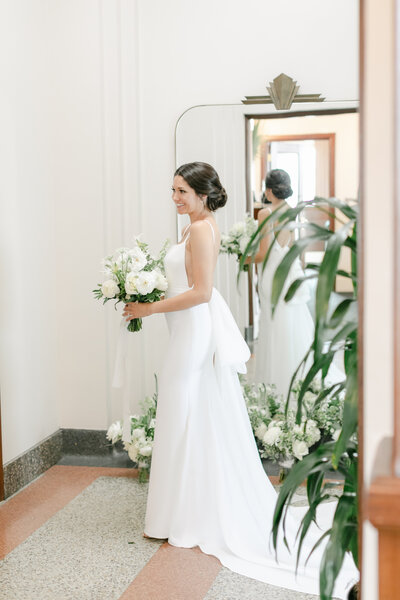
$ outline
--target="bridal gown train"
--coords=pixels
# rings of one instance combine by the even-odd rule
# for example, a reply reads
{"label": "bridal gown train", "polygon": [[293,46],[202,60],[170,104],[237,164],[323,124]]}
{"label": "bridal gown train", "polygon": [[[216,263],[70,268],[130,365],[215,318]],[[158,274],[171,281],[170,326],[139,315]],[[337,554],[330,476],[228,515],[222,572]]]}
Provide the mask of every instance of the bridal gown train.
{"label": "bridal gown train", "polygon": [[307,284],[303,284],[289,303],[284,301],[284,296],[292,282],[304,275],[298,257],[293,263],[287,278],[282,295],[278,302],[273,317],[271,313],[271,294],[273,278],[277,267],[289,249],[289,245],[281,246],[276,239],[264,270],[258,268],[258,293],[260,301],[260,316],[256,358],[255,375],[254,379],[256,383],[274,384],[278,392],[286,398],[291,379],[310,346],[314,336],[314,323],[307,304],[310,296]]}
{"label": "bridal gown train", "polygon": [[[289,249],[289,245],[282,246],[276,239],[264,269],[258,268],[258,292],[260,303],[260,315],[254,378],[254,383],[274,384],[279,394],[286,398],[292,377],[309,349],[313,340],[315,325],[308,306],[310,295],[308,284],[303,283],[289,302],[285,302],[284,297],[290,286],[295,280],[305,276],[299,258],[295,259],[290,269],[280,298],[273,314],[271,312],[271,295],[273,278],[277,268]],[[328,384],[344,380],[344,371],[340,364],[332,363],[325,380]],[[304,369],[299,372],[298,378],[302,379],[302,374],[307,372],[312,363],[311,356]]]}
{"label": "bridal gown train", "polygon": [[[198,546],[204,553],[216,556],[224,566],[240,574],[277,586],[315,594],[319,593],[319,565],[322,549],[312,555],[306,568],[301,567],[295,575],[295,551],[289,552],[280,539],[277,562],[270,538],[276,493],[264,471],[256,446],[237,374],[246,370],[245,363],[249,357],[249,350],[241,335],[228,307],[215,287],[210,301],[188,309],[166,314],[170,337],[160,378],[154,443],[144,532],[150,537],[167,538],[170,544],[188,548]],[[185,249],[186,242],[170,247],[165,259],[166,276],[169,284],[168,295],[173,296],[189,290],[185,266]],[[346,592],[358,579],[357,571],[351,558],[347,556],[335,589],[335,597],[346,598]],[[290,546],[294,549],[294,539],[304,508],[295,508],[288,520],[287,531]],[[322,506],[320,525],[326,530],[333,513],[333,502]],[[317,538],[321,535],[321,530],[316,527],[304,553],[305,558]]]}

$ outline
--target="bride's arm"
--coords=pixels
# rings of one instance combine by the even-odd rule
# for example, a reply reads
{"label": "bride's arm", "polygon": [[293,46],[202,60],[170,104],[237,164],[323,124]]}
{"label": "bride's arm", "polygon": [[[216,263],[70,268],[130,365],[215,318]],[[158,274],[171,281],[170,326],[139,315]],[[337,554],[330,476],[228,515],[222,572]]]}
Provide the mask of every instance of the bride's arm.
{"label": "bride's arm", "polygon": [[[258,251],[254,256],[250,256],[246,258],[245,264],[255,263],[259,263],[263,261],[267,253],[270,243],[270,238],[271,234],[270,229],[270,224],[267,222],[262,230],[263,236],[260,241],[260,245]],[[260,226],[265,219],[271,214],[271,210],[267,207],[265,207],[258,212],[258,225]]]}
{"label": "bride's arm", "polygon": [[151,303],[130,303],[126,304],[123,314],[127,320],[148,316],[158,313],[162,313],[182,310],[187,309],[199,304],[208,302],[211,297],[213,284],[214,264],[214,245],[210,228],[207,224],[197,221],[191,225],[190,234],[191,263],[192,265],[193,287],[187,291],[170,298]]}

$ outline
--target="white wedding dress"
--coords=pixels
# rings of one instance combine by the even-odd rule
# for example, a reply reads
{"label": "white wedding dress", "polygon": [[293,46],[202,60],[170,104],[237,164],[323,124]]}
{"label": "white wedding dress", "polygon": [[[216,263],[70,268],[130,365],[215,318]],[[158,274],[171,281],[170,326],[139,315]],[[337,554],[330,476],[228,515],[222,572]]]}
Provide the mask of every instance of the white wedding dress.
{"label": "white wedding dress", "polygon": [[[287,535],[294,552],[290,553],[280,539],[277,563],[271,541],[271,529],[276,493],[264,471],[256,446],[237,374],[245,371],[245,364],[250,354],[227,305],[215,287],[210,301],[188,309],[166,314],[170,336],[163,369],[160,376],[155,435],[144,532],[150,537],[167,538],[170,544],[181,547],[199,546],[204,553],[216,556],[224,566],[240,574],[277,586],[315,594],[319,593],[319,565],[322,549],[313,554],[306,568],[300,567],[296,576],[294,538],[305,508],[291,509],[294,515],[287,520]],[[166,276],[169,284],[168,295],[173,296],[189,290],[185,266],[185,242],[170,247],[165,259]],[[334,592],[338,598],[345,598],[347,590],[358,580],[358,573],[351,558],[347,556]],[[321,509],[321,527],[327,528],[333,512],[334,503],[327,503]],[[305,558],[321,531],[316,526],[303,554]]]}
{"label": "white wedding dress", "polygon": [[314,323],[307,304],[310,298],[307,283],[302,284],[291,301],[285,302],[284,297],[291,283],[304,275],[298,257],[294,262],[290,270],[281,296],[276,307],[273,318],[271,312],[271,298],[272,282],[276,269],[289,249],[288,244],[282,247],[276,239],[264,270],[260,264],[258,270],[258,291],[260,302],[260,316],[254,381],[258,383],[275,384],[278,392],[286,398],[291,378],[309,349],[314,336]]}

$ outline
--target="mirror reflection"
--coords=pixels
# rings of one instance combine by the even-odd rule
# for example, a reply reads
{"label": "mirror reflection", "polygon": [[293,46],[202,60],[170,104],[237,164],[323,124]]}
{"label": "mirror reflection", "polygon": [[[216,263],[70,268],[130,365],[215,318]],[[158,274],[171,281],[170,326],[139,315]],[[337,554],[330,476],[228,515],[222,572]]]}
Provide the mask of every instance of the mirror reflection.
{"label": "mirror reflection", "polygon": [[[281,384],[271,375],[267,365],[276,361],[286,363],[284,380],[288,378],[292,366],[309,342],[313,330],[315,279],[306,280],[292,302],[292,314],[302,312],[302,316],[281,317],[277,311],[276,322],[283,321],[267,334],[263,316],[273,272],[278,263],[278,253],[287,252],[294,239],[305,234],[300,224],[312,223],[332,231],[345,220],[342,214],[338,217],[334,209],[328,206],[316,207],[313,203],[315,198],[338,198],[350,204],[355,203],[358,193],[358,135],[359,119],[355,102],[318,105],[305,105],[303,112],[285,111],[277,113],[274,108],[266,107],[221,106],[197,107],[188,112],[178,123],[176,138],[176,160],[178,165],[196,158],[214,164],[226,183],[229,199],[227,206],[218,216],[219,228],[226,234],[233,229],[242,230],[247,219],[260,223],[260,215],[265,217],[277,201],[287,207],[294,207],[301,202],[309,203],[299,215],[297,227],[290,233],[279,232],[267,274],[261,275],[261,263],[249,267],[237,286],[238,262],[227,253],[220,256],[215,283],[226,299],[252,351],[252,358],[248,365],[248,380],[277,384],[283,394],[288,384]],[[308,265],[321,263],[326,244],[318,239],[303,252],[291,276],[310,273]],[[292,193],[285,198],[276,198],[266,184],[267,175],[276,169],[282,169],[288,176]],[[339,275],[336,279],[335,292],[331,300],[332,308],[352,292],[351,279]],[[349,269],[351,252],[345,247],[340,254],[339,271]],[[338,377],[342,366],[338,357],[334,377]],[[178,219],[179,230],[185,225]],[[276,373],[280,370],[271,366],[271,371]],[[275,234],[269,230],[266,237]]]}

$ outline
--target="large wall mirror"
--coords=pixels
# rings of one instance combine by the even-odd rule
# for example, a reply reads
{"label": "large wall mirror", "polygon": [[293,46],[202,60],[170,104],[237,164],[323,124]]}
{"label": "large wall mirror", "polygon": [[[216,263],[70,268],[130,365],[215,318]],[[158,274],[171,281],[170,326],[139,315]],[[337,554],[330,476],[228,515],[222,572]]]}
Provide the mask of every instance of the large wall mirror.
{"label": "large wall mirror", "polygon": [[[228,193],[228,204],[215,215],[221,232],[227,232],[234,223],[243,220],[247,212],[257,217],[257,211],[264,205],[265,175],[271,168],[282,168],[289,172],[292,180],[294,193],[290,201],[293,205],[300,201],[311,201],[316,197],[335,197],[354,203],[358,196],[359,157],[358,146],[359,133],[358,101],[340,102],[308,103],[293,105],[290,110],[277,111],[273,105],[209,105],[192,107],[181,116],[176,124],[175,147],[176,165],[198,160],[208,162],[215,166]],[[242,277],[237,287],[237,261],[232,257],[221,255],[217,269],[215,284],[226,299],[242,331],[250,342],[257,334],[257,300],[256,277]],[[309,255],[302,258],[305,262],[320,260],[324,248],[318,246],[308,249]],[[302,218],[310,220],[321,219],[321,211],[314,211],[311,205]],[[345,294],[348,281],[338,279],[336,286],[338,294]],[[178,216],[177,227],[178,236],[185,223],[185,217]],[[328,226],[335,228],[335,214],[330,214]],[[345,255],[340,258],[344,263],[349,258]]]}

